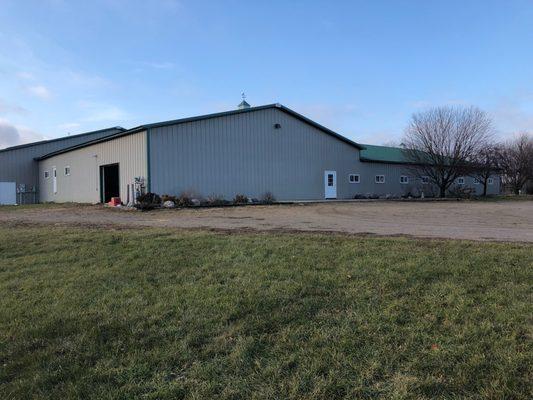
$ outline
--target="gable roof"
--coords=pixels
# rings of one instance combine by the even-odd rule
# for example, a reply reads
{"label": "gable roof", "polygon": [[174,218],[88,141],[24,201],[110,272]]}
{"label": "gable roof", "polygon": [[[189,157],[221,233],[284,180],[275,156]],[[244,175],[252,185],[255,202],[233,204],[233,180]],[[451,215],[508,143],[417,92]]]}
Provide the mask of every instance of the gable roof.
{"label": "gable roof", "polygon": [[375,162],[390,163],[407,164],[412,162],[409,160],[407,155],[403,149],[395,147],[383,146],[370,145],[364,144],[364,149],[360,153],[360,161]]}
{"label": "gable roof", "polygon": [[8,147],[0,150],[0,152],[10,151],[29,147],[61,141],[74,138],[80,138],[86,136],[95,135],[93,134],[101,133],[106,131],[117,130],[122,132],[127,130],[125,128],[118,126],[102,129],[94,131],[86,132],[74,135],[66,136],[61,137],[52,139],[45,140],[29,143]]}
{"label": "gable roof", "polygon": [[363,149],[363,147],[355,142],[329,129],[306,117],[278,103],[266,105],[215,113],[198,116],[172,120],[161,122],[142,125],[107,137],[98,139],[50,153],[34,159],[39,160],[43,160],[50,157],[92,145],[98,143],[104,142],[128,135],[140,132],[149,129],[191,122],[209,119],[228,116],[268,109],[277,109],[286,113],[334,137],[358,149]]}

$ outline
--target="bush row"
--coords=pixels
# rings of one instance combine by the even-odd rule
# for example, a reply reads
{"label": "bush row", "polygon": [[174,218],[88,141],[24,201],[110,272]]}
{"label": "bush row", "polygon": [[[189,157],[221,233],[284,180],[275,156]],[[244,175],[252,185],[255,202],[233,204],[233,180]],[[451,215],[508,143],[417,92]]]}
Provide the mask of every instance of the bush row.
{"label": "bush row", "polygon": [[154,193],[147,193],[138,197],[135,207],[142,210],[149,210],[163,206],[168,208],[181,207],[197,207],[201,206],[208,207],[251,204],[273,204],[276,200],[272,193],[268,192],[264,193],[260,199],[252,198],[242,194],[237,194],[232,200],[228,200],[219,195],[211,195],[205,198],[186,192],[178,196],[168,195],[167,194],[160,196]]}

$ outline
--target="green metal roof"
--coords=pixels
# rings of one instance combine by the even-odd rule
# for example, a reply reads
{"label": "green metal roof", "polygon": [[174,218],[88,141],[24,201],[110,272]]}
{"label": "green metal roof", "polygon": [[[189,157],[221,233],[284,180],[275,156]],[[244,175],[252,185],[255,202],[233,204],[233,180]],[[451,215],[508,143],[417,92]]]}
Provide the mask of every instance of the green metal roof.
{"label": "green metal roof", "polygon": [[360,159],[363,161],[375,162],[390,163],[400,163],[404,164],[410,162],[407,156],[402,148],[391,147],[385,146],[380,146],[363,144],[364,149],[360,151]]}

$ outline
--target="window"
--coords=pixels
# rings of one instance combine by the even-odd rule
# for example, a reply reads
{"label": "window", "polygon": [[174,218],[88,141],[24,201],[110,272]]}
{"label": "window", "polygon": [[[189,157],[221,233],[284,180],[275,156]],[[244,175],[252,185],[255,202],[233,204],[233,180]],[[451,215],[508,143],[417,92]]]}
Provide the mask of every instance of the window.
{"label": "window", "polygon": [[64,170],[65,175],[68,176],[70,175],[70,166],[66,166]]}
{"label": "window", "polygon": [[375,183],[377,183],[381,184],[385,183],[385,176],[383,175],[376,175],[375,178]]}
{"label": "window", "polygon": [[490,185],[493,185],[494,181],[494,179],[492,178],[488,178],[487,182],[489,186]]}
{"label": "window", "polygon": [[349,182],[352,183],[360,183],[360,175],[358,174],[349,174]]}
{"label": "window", "polygon": [[327,177],[327,183],[328,187],[333,187],[334,182],[334,178],[333,174],[328,174]]}
{"label": "window", "polygon": [[50,177],[49,171],[44,171],[44,178],[47,179]]}
{"label": "window", "polygon": [[427,176],[422,176],[421,179],[422,184],[429,184],[429,177]]}
{"label": "window", "polygon": [[407,176],[400,176],[400,183],[403,184],[408,184],[409,182],[409,177]]}
{"label": "window", "polygon": [[457,178],[457,184],[459,185],[463,185],[465,184],[465,180],[464,177],[461,177]]}
{"label": "window", "polygon": [[475,178],[474,180],[474,184],[477,185],[479,185],[481,183],[479,179]]}

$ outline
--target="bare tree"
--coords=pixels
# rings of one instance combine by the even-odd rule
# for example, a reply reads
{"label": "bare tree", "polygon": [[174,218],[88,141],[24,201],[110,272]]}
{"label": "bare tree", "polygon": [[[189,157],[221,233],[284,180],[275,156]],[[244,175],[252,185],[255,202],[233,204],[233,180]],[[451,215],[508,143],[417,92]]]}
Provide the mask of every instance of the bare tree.
{"label": "bare tree", "polygon": [[480,149],[476,154],[474,154],[470,164],[471,164],[469,175],[480,182],[483,186],[483,196],[487,196],[487,188],[489,181],[499,170],[499,149],[497,145],[493,143],[487,142],[487,144]]}
{"label": "bare tree", "polygon": [[503,175],[502,177],[505,184],[509,185],[515,194],[518,194],[528,180],[533,180],[533,137],[527,133],[523,133],[515,139],[508,142],[501,146],[499,153],[499,162]]}
{"label": "bare tree", "polygon": [[468,174],[470,164],[476,154],[490,142],[492,135],[492,123],[486,113],[475,107],[455,107],[445,106],[431,109],[427,111],[413,114],[412,118],[403,138],[405,154],[412,165],[418,176],[427,176],[430,182],[439,187],[440,197],[445,197],[447,190],[458,177]]}

